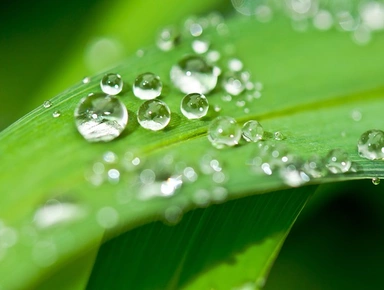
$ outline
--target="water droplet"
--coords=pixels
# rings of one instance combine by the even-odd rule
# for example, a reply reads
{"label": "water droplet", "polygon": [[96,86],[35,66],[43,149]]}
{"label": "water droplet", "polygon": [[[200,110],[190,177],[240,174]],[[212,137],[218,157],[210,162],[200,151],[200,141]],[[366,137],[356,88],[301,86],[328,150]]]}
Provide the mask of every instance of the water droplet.
{"label": "water droplet", "polygon": [[77,128],[80,133],[86,140],[91,142],[104,141],[109,141],[119,136],[126,126],[128,122],[128,113],[126,108],[122,102],[115,97],[102,94],[90,94],[90,95],[82,99],[77,106],[74,114]]}
{"label": "water droplet", "polygon": [[57,118],[61,116],[61,114],[60,110],[57,110],[53,112],[52,115],[54,118]]}
{"label": "water droplet", "polygon": [[171,118],[171,113],[169,108],[166,103],[156,99],[152,100],[149,100],[143,103],[139,108],[137,114],[137,118],[139,123],[143,128],[155,131],[161,130],[166,127],[169,123]]}
{"label": "water droplet", "polygon": [[165,210],[164,215],[165,219],[169,224],[174,225],[178,223],[181,219],[182,217],[183,211],[180,207],[176,206],[170,206]]}
{"label": "water droplet", "polygon": [[119,219],[119,215],[117,211],[113,207],[107,206],[105,207],[104,207],[99,210],[98,211],[96,215],[96,219],[98,223],[102,228],[109,229],[115,227],[118,223]]}
{"label": "water droplet", "polygon": [[356,28],[357,29],[353,31],[352,37],[355,43],[359,45],[364,45],[368,44],[371,40],[372,36],[371,30],[366,27],[367,26],[361,25],[360,26]]}
{"label": "water droplet", "polygon": [[228,94],[229,95],[224,95],[220,98],[225,102],[229,102],[232,101],[232,96]]}
{"label": "water droplet", "polygon": [[118,74],[112,73],[108,73],[110,74],[107,74],[102,78],[100,82],[100,86],[103,92],[109,95],[116,95],[120,93],[122,91],[123,87],[123,82],[121,76]]}
{"label": "water droplet", "polygon": [[325,164],[329,171],[335,174],[340,173],[344,173],[349,171],[351,167],[352,163],[349,158],[348,153],[341,149],[334,149],[329,152],[325,158]]}
{"label": "water droplet", "polygon": [[91,79],[91,78],[87,76],[88,77],[84,77],[82,81],[83,84],[87,84],[90,83]]}
{"label": "water droplet", "polygon": [[304,172],[308,175],[314,178],[319,178],[324,176],[327,174],[327,170],[321,157],[317,155],[313,155],[304,163],[303,168]]}
{"label": "water droplet", "polygon": [[290,162],[284,166],[280,168],[279,173],[284,183],[292,187],[297,187],[302,185],[310,181],[309,177],[305,172],[301,170],[301,163],[299,160],[290,161]]}
{"label": "water droplet", "polygon": [[372,160],[380,160],[380,159],[384,160],[384,132],[380,130],[369,130],[362,134],[358,141],[357,148],[358,146],[358,152],[361,157]]}
{"label": "water droplet", "polygon": [[108,178],[109,182],[113,184],[117,184],[120,180],[120,171],[117,169],[113,168],[113,169],[108,170]]}
{"label": "water droplet", "polygon": [[216,186],[218,187],[213,188],[211,195],[211,198],[213,202],[219,203],[224,202],[227,198],[228,194],[228,190],[225,188],[220,186]]}
{"label": "water droplet", "polygon": [[372,178],[372,183],[375,185],[379,185],[380,183],[380,178]]}
{"label": "water droplet", "polygon": [[195,168],[190,167],[186,167],[183,171],[183,173],[187,181],[191,182],[195,182],[197,180],[198,176],[195,170],[193,169]]}
{"label": "water droplet", "polygon": [[144,100],[148,100],[153,99],[161,95],[162,89],[163,86],[159,76],[149,72],[140,75],[136,78],[134,83],[133,86],[133,91],[134,95],[140,99]]}
{"label": "water droplet", "polygon": [[173,49],[180,41],[180,34],[178,30],[174,27],[164,27],[166,28],[162,29],[158,35],[156,42],[158,48],[164,51],[169,51]]}
{"label": "water droplet", "polygon": [[274,139],[278,141],[284,140],[286,138],[280,131],[276,131],[275,133],[274,131]]}
{"label": "water droplet", "polygon": [[216,112],[220,112],[221,111],[221,107],[218,105],[214,105],[214,111]]}
{"label": "water droplet", "polygon": [[316,28],[320,30],[328,30],[332,27],[333,23],[333,19],[331,13],[326,10],[319,10],[313,19],[313,24],[315,27]]}
{"label": "water droplet", "polygon": [[192,42],[192,48],[195,53],[200,54],[206,53],[208,50],[210,45],[209,41],[200,39],[197,39]]}
{"label": "water droplet", "polygon": [[207,113],[209,108],[209,104],[207,99],[203,94],[195,93],[190,93],[192,94],[188,94],[182,99],[180,107],[182,114],[189,119],[198,119],[204,117]]}
{"label": "water droplet", "polygon": [[218,61],[220,59],[221,55],[218,51],[214,50],[212,50],[208,52],[206,57],[209,62],[214,63]]}
{"label": "water droplet", "polygon": [[353,120],[357,122],[361,120],[362,118],[362,113],[358,110],[354,110],[351,112],[351,116]]}
{"label": "water droplet", "polygon": [[255,12],[255,16],[258,21],[264,23],[271,21],[271,20],[273,16],[273,12],[271,8],[267,5],[260,5],[256,8]]}
{"label": "water droplet", "polygon": [[55,245],[50,241],[38,241],[34,246],[32,250],[32,257],[34,261],[38,266],[43,267],[48,267],[52,265],[57,261],[58,257],[57,249]]}
{"label": "water droplet", "polygon": [[228,67],[231,71],[238,72],[242,70],[243,68],[243,64],[239,59],[235,58],[228,60]]}
{"label": "water droplet", "polygon": [[46,108],[50,108],[52,106],[52,102],[48,100],[46,100],[45,102],[44,100],[43,107]]}
{"label": "water droplet", "polygon": [[163,196],[170,196],[174,194],[176,190],[180,188],[182,185],[182,179],[181,175],[176,175],[178,176],[171,176],[161,183],[160,190]]}
{"label": "water droplet", "polygon": [[5,226],[0,219],[0,251],[3,249],[11,248],[12,247],[17,243],[18,239],[19,236],[17,231],[13,228]]}
{"label": "water droplet", "polygon": [[370,1],[368,2],[362,3],[361,7],[360,8],[360,16],[364,25],[370,30],[380,30],[384,29],[384,4],[377,1]]}
{"label": "water droplet", "polygon": [[254,120],[250,120],[243,125],[242,130],[242,135],[245,140],[249,142],[256,142],[262,140],[264,132],[264,130],[262,126],[259,122]]}
{"label": "water droplet", "polygon": [[36,227],[43,229],[75,221],[81,218],[85,215],[85,210],[77,204],[73,202],[66,200],[52,199],[48,199],[44,205],[40,207],[35,211],[33,221]]}
{"label": "water droplet", "polygon": [[193,23],[191,24],[189,29],[192,36],[196,37],[200,36],[203,32],[203,27],[198,23]]}
{"label": "water droplet", "polygon": [[217,83],[218,76],[218,72],[215,71],[213,67],[208,64],[202,57],[198,56],[187,56],[178,62],[178,64],[173,66],[170,73],[170,76],[173,83],[180,91],[187,94],[190,93],[200,93],[204,94],[208,93],[214,89]]}
{"label": "water droplet", "polygon": [[260,171],[268,175],[272,175],[275,171],[275,170],[285,166],[290,163],[293,163],[295,159],[294,155],[282,144],[270,144],[262,142],[258,142],[254,152],[253,157],[250,163],[252,169],[259,173]]}
{"label": "water droplet", "polygon": [[204,207],[208,206],[210,202],[210,193],[209,191],[204,189],[200,189],[195,192],[192,197],[192,200],[197,206]]}
{"label": "water droplet", "polygon": [[225,91],[230,94],[236,96],[243,92],[245,88],[245,84],[247,80],[243,77],[245,76],[239,72],[229,72],[224,75],[222,82],[222,85]]}
{"label": "water droplet", "polygon": [[237,123],[235,119],[227,116],[219,116],[212,121],[209,126],[208,131],[208,138],[212,145],[219,149],[220,149],[226,146],[233,146],[237,145],[241,137],[241,130]]}
{"label": "water droplet", "polygon": [[143,49],[138,49],[136,52],[136,56],[140,58],[144,56],[145,52]]}
{"label": "water droplet", "polygon": [[340,28],[346,31],[353,31],[357,29],[359,25],[359,19],[354,17],[349,11],[345,10],[346,11],[340,11],[336,16]]}

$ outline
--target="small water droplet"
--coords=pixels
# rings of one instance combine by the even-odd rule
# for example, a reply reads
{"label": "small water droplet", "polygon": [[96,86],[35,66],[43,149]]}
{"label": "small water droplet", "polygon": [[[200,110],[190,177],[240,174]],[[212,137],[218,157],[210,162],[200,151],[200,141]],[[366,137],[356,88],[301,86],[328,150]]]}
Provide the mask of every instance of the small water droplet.
{"label": "small water droplet", "polygon": [[369,130],[365,132],[364,132],[359,139],[357,144],[358,150],[359,155],[364,158],[372,160],[380,160],[380,159],[384,160],[384,132],[380,130]]}
{"label": "small water droplet", "polygon": [[123,87],[123,83],[122,79],[120,75],[115,73],[110,73],[108,74],[107,74],[102,78],[100,82],[100,86],[103,92],[109,95],[116,95],[120,93],[122,91]]}
{"label": "small water droplet", "polygon": [[136,56],[140,58],[144,56],[145,52],[143,49],[138,49],[136,52]]}
{"label": "small water droplet", "polygon": [[375,177],[377,178],[372,178],[372,183],[375,185],[379,185],[380,183],[380,178],[379,178]]}
{"label": "small water droplet", "polygon": [[83,84],[87,84],[90,83],[91,79],[91,78],[87,76],[88,77],[84,77],[82,81]]}
{"label": "small water droplet", "polygon": [[108,171],[108,179],[111,184],[115,184],[119,183],[120,179],[120,171],[117,169],[113,168],[109,170]]}
{"label": "small water droplet", "polygon": [[80,205],[68,200],[50,199],[46,201],[44,205],[40,207],[35,211],[33,221],[37,228],[43,229],[75,221],[81,218],[85,215],[85,210]]}
{"label": "small water droplet", "polygon": [[190,167],[186,167],[183,171],[183,173],[187,181],[191,182],[195,182],[197,180],[198,176],[198,175],[194,169],[195,168]]}
{"label": "small water droplet", "polygon": [[160,190],[162,195],[165,196],[172,196],[178,188],[179,189],[182,185],[182,176],[180,175],[176,175],[178,176],[171,176],[161,183]]}
{"label": "small water droplet", "polygon": [[213,202],[219,203],[223,202],[227,199],[228,195],[228,191],[225,187],[219,186],[215,187],[214,187],[211,194],[211,198]]}
{"label": "small water droplet", "polygon": [[208,93],[213,90],[216,86],[218,77],[218,72],[215,71],[213,67],[208,64],[202,57],[198,56],[187,56],[181,60],[175,65],[172,68],[170,74],[171,79],[175,87],[176,87],[182,92],[187,94],[190,93],[200,93],[204,94]]}
{"label": "small water droplet", "polygon": [[169,51],[173,49],[180,41],[180,34],[178,30],[174,27],[164,27],[159,33],[156,42],[158,48],[164,51]]}
{"label": "small water droplet", "polygon": [[210,202],[210,193],[209,191],[204,189],[200,189],[195,192],[192,197],[192,200],[197,206],[204,207],[208,206]]}
{"label": "small water droplet", "polygon": [[242,130],[242,135],[245,140],[249,142],[258,142],[258,141],[262,140],[264,134],[264,130],[262,126],[259,122],[254,120],[250,120],[243,125]]}
{"label": "small water droplet", "polygon": [[128,122],[128,113],[126,108],[120,100],[113,96],[103,95],[105,94],[91,94],[80,101],[76,108],[74,113],[76,125],[79,132],[87,141],[91,142],[104,141],[104,142],[112,140],[119,136],[125,128]]}
{"label": "small water droplet", "polygon": [[236,96],[243,92],[245,88],[245,83],[248,81],[243,77],[246,75],[244,75],[239,72],[227,72],[224,76],[222,82],[222,86],[226,92],[234,96]]}
{"label": "small water droplet", "polygon": [[357,122],[361,120],[362,118],[362,113],[358,110],[354,110],[351,112],[351,116],[353,120]]}
{"label": "small water droplet", "polygon": [[165,210],[164,215],[165,219],[169,224],[174,225],[181,221],[183,210],[178,206],[170,206]]}
{"label": "small water droplet", "polygon": [[143,103],[139,108],[137,114],[137,118],[140,125],[144,128],[150,130],[156,131],[161,130],[166,127],[169,123],[171,118],[171,113],[169,108],[167,104],[159,100],[155,99],[153,100],[149,100]]}
{"label": "small water droplet", "polygon": [[196,37],[200,36],[203,32],[203,27],[198,23],[192,23],[190,26],[189,31],[190,29],[190,34],[195,37]]}
{"label": "small water droplet", "polygon": [[273,16],[273,12],[271,8],[267,5],[260,5],[256,8],[255,12],[255,16],[258,21],[262,23],[265,23],[270,22]]}
{"label": "small water droplet", "polygon": [[115,227],[118,223],[119,219],[119,215],[117,211],[113,207],[107,206],[105,207],[104,207],[99,210],[98,211],[96,215],[96,219],[98,223],[101,227],[105,229],[109,229]]}
{"label": "small water droplet", "polygon": [[220,59],[221,55],[218,51],[214,50],[212,50],[207,53],[206,57],[209,62],[214,63],[218,61]]}
{"label": "small water droplet", "polygon": [[182,114],[189,119],[198,119],[204,117],[207,113],[209,108],[209,104],[207,99],[203,94],[195,93],[190,93],[192,94],[188,94],[182,99],[180,107]]}
{"label": "small water droplet", "polygon": [[324,176],[327,174],[327,170],[321,157],[317,155],[313,155],[304,163],[303,168],[304,172],[308,175],[314,178],[319,178]]}
{"label": "small water droplet", "polygon": [[228,61],[228,66],[229,70],[236,72],[238,72],[242,70],[243,68],[243,64],[240,60],[236,58],[233,58]]}
{"label": "small water droplet", "polygon": [[280,131],[276,131],[275,133],[274,131],[274,139],[278,141],[284,140],[285,138],[285,136]]}
{"label": "small water droplet", "polygon": [[229,102],[232,101],[232,96],[228,94],[229,95],[224,95],[220,98],[225,102]]}
{"label": "small water droplet", "polygon": [[328,30],[332,27],[333,23],[333,18],[331,13],[326,10],[319,10],[313,19],[313,23],[314,27],[320,30],[324,30],[322,31]]}
{"label": "small water droplet", "polygon": [[299,160],[290,161],[290,162],[284,166],[280,168],[279,173],[284,183],[292,187],[297,187],[302,185],[310,181],[309,177],[305,172],[301,170],[301,163]]}
{"label": "small water droplet", "polygon": [[227,116],[219,116],[212,121],[209,126],[208,131],[208,138],[212,145],[219,149],[220,149],[226,146],[233,146],[237,145],[241,137],[241,130],[237,123],[235,119]]}
{"label": "small water droplet", "polygon": [[57,261],[58,257],[57,248],[55,244],[52,243],[54,242],[48,241],[39,241],[33,246],[32,253],[32,257],[37,266],[44,267],[48,267],[52,265]]}
{"label": "small water droplet", "polygon": [[346,31],[353,31],[357,29],[359,25],[359,19],[354,17],[351,13],[350,11],[345,10],[337,13],[336,18],[340,28]]}
{"label": "small water droplet", "polygon": [[350,170],[352,163],[349,158],[348,153],[341,149],[334,149],[329,152],[325,158],[325,164],[329,171],[335,174],[348,172]]}
{"label": "small water droplet", "polygon": [[52,102],[49,100],[47,100],[43,102],[43,107],[46,108],[50,108],[52,106]]}
{"label": "small water droplet", "polygon": [[133,91],[134,95],[140,99],[144,100],[148,100],[153,99],[161,95],[162,89],[163,86],[159,76],[149,72],[140,75],[136,78],[134,83],[133,86]]}
{"label": "small water droplet", "polygon": [[53,112],[52,115],[54,118],[57,118],[61,116],[61,111],[59,110],[57,110]]}
{"label": "small water droplet", "polygon": [[214,111],[216,112],[220,112],[221,111],[221,107],[218,105],[214,105]]}
{"label": "small water droplet", "polygon": [[197,39],[192,42],[192,48],[195,53],[199,54],[203,54],[207,52],[209,48],[210,44],[208,40]]}
{"label": "small water droplet", "polygon": [[[6,226],[0,221],[0,253],[2,249],[7,249],[13,247],[17,242],[19,237],[18,233],[14,228]],[[1,257],[1,252],[0,255]]]}

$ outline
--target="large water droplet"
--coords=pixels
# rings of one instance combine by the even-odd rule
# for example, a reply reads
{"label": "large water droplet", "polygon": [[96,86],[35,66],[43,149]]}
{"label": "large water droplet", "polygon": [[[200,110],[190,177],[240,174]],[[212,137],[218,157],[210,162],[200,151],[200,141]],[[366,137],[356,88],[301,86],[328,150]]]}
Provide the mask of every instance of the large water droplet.
{"label": "large water droplet", "polygon": [[44,205],[38,208],[35,212],[33,221],[36,227],[43,229],[62,224],[75,221],[81,218],[85,215],[85,210],[76,203],[65,200],[60,201],[59,199],[49,199]]}
{"label": "large water droplet", "polygon": [[209,108],[209,104],[207,98],[202,94],[196,93],[192,93],[187,95],[182,99],[180,108],[183,115],[189,119],[198,119],[204,117],[207,113]]}
{"label": "large water droplet", "polygon": [[79,132],[86,140],[91,142],[104,141],[109,141],[119,136],[126,126],[128,122],[128,113],[126,108],[122,102],[115,97],[102,94],[90,94],[90,95],[82,99],[77,106],[74,113],[76,125]]}
{"label": "large water droplet", "polygon": [[149,100],[145,102],[140,106],[138,110],[137,117],[138,121],[143,128],[151,130],[156,131],[160,130],[164,128],[169,124],[171,116],[170,110],[166,103],[156,99],[152,100]]}
{"label": "large water droplet", "polygon": [[118,74],[112,73],[108,73],[110,74],[107,74],[102,78],[100,82],[100,86],[103,92],[109,95],[116,95],[122,91],[123,87],[123,82],[121,76]]}
{"label": "large water droplet", "polygon": [[374,160],[384,159],[384,132],[380,130],[369,130],[364,133],[363,133],[358,141],[357,148],[358,146],[358,152],[360,156],[367,159]]}
{"label": "large water droplet", "polygon": [[156,75],[148,72],[140,75],[136,78],[134,83],[133,86],[133,91],[134,95],[140,99],[144,100],[148,100],[153,99],[161,95],[162,89],[163,86],[159,76]]}
{"label": "large water droplet", "polygon": [[348,153],[341,149],[334,149],[329,152],[325,158],[325,164],[329,171],[335,174],[340,173],[344,173],[349,171],[351,167],[352,163],[349,158]]}
{"label": "large water droplet", "polygon": [[256,142],[263,139],[264,130],[262,126],[258,121],[252,120],[245,123],[242,128],[242,135],[245,140],[249,142]]}
{"label": "large water droplet", "polygon": [[178,30],[174,27],[167,27],[163,29],[162,29],[158,35],[156,42],[157,46],[162,50],[165,51],[169,51],[173,49],[180,41],[180,34]]}
{"label": "large water droplet", "polygon": [[208,138],[212,145],[219,149],[220,149],[226,146],[233,146],[237,145],[241,137],[241,130],[237,123],[235,119],[227,116],[219,116],[212,121],[209,126],[208,131]]}
{"label": "large water droplet", "polygon": [[200,93],[204,94],[208,93],[214,89],[217,83],[218,76],[218,72],[215,71],[213,67],[208,64],[202,57],[198,56],[187,56],[178,62],[178,64],[173,66],[170,73],[170,76],[173,83],[180,91],[187,94],[192,93]]}

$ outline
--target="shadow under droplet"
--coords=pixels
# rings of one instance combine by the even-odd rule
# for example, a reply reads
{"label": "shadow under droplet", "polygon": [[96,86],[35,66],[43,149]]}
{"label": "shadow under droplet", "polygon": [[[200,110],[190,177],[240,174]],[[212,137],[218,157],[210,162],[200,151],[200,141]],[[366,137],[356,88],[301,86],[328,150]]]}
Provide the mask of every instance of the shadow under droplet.
{"label": "shadow under droplet", "polygon": [[164,130],[167,131],[171,130],[175,128],[180,125],[181,120],[181,116],[179,114],[175,113],[171,113],[171,119],[168,125]]}
{"label": "shadow under droplet", "polygon": [[130,110],[128,110],[128,123],[125,129],[120,136],[119,139],[122,138],[126,138],[124,137],[128,136],[133,132],[138,129],[139,125],[138,121],[137,120],[137,114]]}

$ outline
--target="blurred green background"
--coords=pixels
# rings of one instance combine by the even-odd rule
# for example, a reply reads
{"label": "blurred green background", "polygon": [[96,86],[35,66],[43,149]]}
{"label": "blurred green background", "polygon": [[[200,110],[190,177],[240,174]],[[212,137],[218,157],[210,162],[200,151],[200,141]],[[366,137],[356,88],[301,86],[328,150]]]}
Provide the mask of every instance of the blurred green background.
{"label": "blurred green background", "polygon": [[[354,182],[326,185],[315,196],[308,205],[293,228],[273,268],[265,289],[271,290],[286,289],[382,289],[383,266],[380,264],[384,257],[382,246],[384,242],[384,202],[382,185],[374,186],[367,180]],[[1,59],[0,74],[1,83],[0,94],[0,131],[31,110],[44,100],[54,96],[92,72],[86,65],[82,57],[95,32],[104,30],[97,28],[105,20],[103,13],[108,8],[109,2],[104,0],[58,1],[41,0],[37,1],[18,0],[3,2],[0,11],[0,55]],[[150,44],[160,25],[168,24],[182,20],[186,11],[175,12],[170,16],[163,12],[157,19],[147,20],[148,27],[140,26],[145,35],[131,40],[131,46],[127,46],[121,58],[134,52],[137,48]],[[230,1],[213,1],[204,7],[196,7],[196,13],[218,9],[226,14],[232,13]],[[70,73],[66,67],[72,60],[79,66]],[[148,8],[155,14],[159,2],[153,1],[153,7]],[[135,1],[126,1],[126,6],[135,5]],[[138,12],[145,11],[146,7],[139,7]],[[63,71],[63,81],[58,83]],[[133,32],[131,38],[135,37],[137,32]]]}

